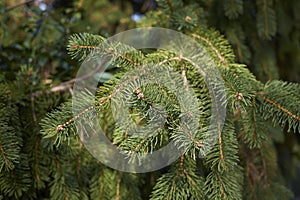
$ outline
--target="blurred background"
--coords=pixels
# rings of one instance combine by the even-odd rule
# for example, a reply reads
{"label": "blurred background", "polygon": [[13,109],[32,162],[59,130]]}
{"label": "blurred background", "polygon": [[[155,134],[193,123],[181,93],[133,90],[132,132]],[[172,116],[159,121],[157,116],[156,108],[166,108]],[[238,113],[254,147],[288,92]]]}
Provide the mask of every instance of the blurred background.
{"label": "blurred background", "polygon": [[[74,33],[81,33],[86,32],[107,37],[132,28],[150,25],[168,27],[164,23],[164,18],[159,19],[159,14],[152,13],[158,8],[158,4],[153,0],[30,0],[26,1],[16,0],[1,0],[0,5],[0,83],[9,83],[20,79],[20,83],[14,92],[17,99],[22,108],[21,112],[26,113],[20,119],[32,118],[31,105],[32,93],[56,86],[75,77],[80,63],[71,59],[66,50],[68,38]],[[245,9],[245,13],[249,11],[250,15],[242,15],[239,19],[231,20],[225,17],[224,13],[219,6],[221,1],[213,0],[204,1],[200,0],[198,2],[204,10],[195,13],[200,13],[204,20],[199,19],[199,24],[219,30],[230,42],[237,56],[237,62],[246,63],[251,71],[264,83],[273,79],[279,79],[300,83],[300,7],[299,1],[280,1],[276,4],[277,26],[278,32],[267,40],[262,40],[250,30],[255,29],[249,16],[257,15],[257,10],[249,5],[251,1],[245,1],[245,6],[249,6],[249,10]],[[273,132],[278,154],[278,161],[287,182],[294,191],[296,198],[300,198],[299,188],[300,182],[300,139],[299,134],[283,133],[274,128]],[[71,96],[70,91],[60,91],[54,96],[48,98],[53,102],[42,108],[43,112],[37,113],[37,120]],[[239,26],[234,26],[238,21],[246,22]],[[193,1],[188,0],[183,2],[190,5]]]}

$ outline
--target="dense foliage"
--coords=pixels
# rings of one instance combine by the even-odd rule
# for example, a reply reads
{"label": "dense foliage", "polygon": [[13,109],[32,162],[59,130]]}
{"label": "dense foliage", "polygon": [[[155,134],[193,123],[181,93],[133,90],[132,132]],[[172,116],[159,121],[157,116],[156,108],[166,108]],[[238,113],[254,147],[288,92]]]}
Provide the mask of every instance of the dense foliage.
{"label": "dense foliage", "polygon": [[[197,156],[201,149],[201,142],[205,136],[209,122],[212,104],[206,83],[194,64],[187,60],[175,60],[178,55],[165,51],[156,51],[146,54],[136,49],[125,55],[120,55],[121,50],[131,48],[125,45],[111,46],[108,51],[114,60],[114,64],[100,81],[99,90],[92,108],[99,111],[100,122],[108,137],[118,148],[137,153],[150,153],[172,140],[182,144],[186,128],[179,122],[179,102],[168,90],[158,83],[155,85],[145,84],[138,94],[134,86],[137,82],[123,83],[132,89],[131,103],[132,116],[136,116],[135,122],[150,124],[152,119],[147,110],[152,109],[152,103],[161,104],[169,117],[163,128],[158,130],[146,140],[126,135],[126,129],[132,121],[126,120],[116,125],[113,119],[111,95],[117,93],[116,87],[131,70],[137,68],[136,63],[165,63],[167,67],[182,75],[182,70],[188,71],[185,78],[201,102],[197,108],[201,113],[199,120],[202,125],[197,132],[194,143],[185,147],[185,153],[175,162],[168,167],[151,173],[139,174],[124,173],[112,169],[97,161],[86,149],[73,122],[75,117],[85,120],[90,110],[86,110],[82,115],[73,117],[71,98],[74,78],[82,60],[91,52],[102,53],[98,48],[100,44],[106,44],[106,37],[130,28],[135,27],[129,16],[131,12],[129,2],[104,0],[98,1],[76,1],[67,7],[49,9],[43,12],[34,4],[18,5],[11,1],[0,4],[1,22],[0,37],[0,71],[0,199],[267,199],[292,199],[299,196],[297,189],[300,165],[300,146],[296,136],[300,131],[300,88],[299,84],[300,78],[300,40],[300,3],[296,0],[288,2],[282,0],[274,1],[244,1],[240,0],[228,1],[215,0],[205,1],[193,1],[163,0],[157,1],[157,10],[147,12],[146,17],[135,25],[139,27],[155,26],[174,29],[190,36],[207,50],[223,78],[227,100],[226,120],[223,130],[218,132],[218,142],[209,154],[202,158]],[[82,107],[83,112],[89,106],[83,100]],[[144,1],[144,6],[150,5],[149,1]],[[181,134],[175,134],[175,130],[181,130]]]}

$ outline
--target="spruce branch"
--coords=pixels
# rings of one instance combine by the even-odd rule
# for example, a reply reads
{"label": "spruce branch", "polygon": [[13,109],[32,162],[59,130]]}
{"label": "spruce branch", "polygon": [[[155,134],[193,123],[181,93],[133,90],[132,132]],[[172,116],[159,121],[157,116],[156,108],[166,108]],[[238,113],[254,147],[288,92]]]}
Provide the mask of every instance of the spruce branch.
{"label": "spruce branch", "polygon": [[242,112],[238,122],[240,125],[240,136],[243,140],[244,142],[248,144],[248,148],[252,149],[261,148],[262,145],[266,142],[267,142],[269,137],[268,134],[267,126],[265,125],[265,121],[260,114],[258,109],[259,105],[257,105],[257,97],[255,96],[256,97],[252,97],[252,102],[251,106],[248,107],[246,111]]}
{"label": "spruce branch", "polygon": [[183,199],[185,200],[190,199],[194,200],[198,199],[202,199],[204,197],[201,191],[202,191],[204,185],[203,183],[204,179],[200,175],[196,174],[195,161],[184,155],[176,162],[176,166],[171,169],[168,173],[164,174],[159,178],[154,187],[151,196],[150,200],[161,200],[166,199],[170,200],[177,199],[175,200]]}
{"label": "spruce branch", "polygon": [[[141,65],[139,62],[139,57],[143,57],[141,53],[135,57],[130,57],[126,56],[125,52],[129,52],[140,53],[133,48],[125,45],[122,45],[116,42],[109,42],[107,41],[102,37],[98,35],[88,34],[89,33],[85,33],[83,34],[75,34],[70,37],[68,47],[69,53],[72,57],[73,58],[77,58],[81,61],[85,59],[86,59],[87,56],[92,57],[95,55],[99,57],[102,55],[110,55],[116,58],[120,58],[130,63],[135,66],[137,66]],[[120,50],[119,47],[123,47]]]}
{"label": "spruce branch", "polygon": [[282,111],[288,115],[292,118],[297,119],[295,120],[300,121],[300,116],[298,116],[290,111],[286,108],[275,102],[270,99],[263,96],[258,96],[261,98],[266,102],[277,108]]}
{"label": "spruce branch", "polygon": [[[205,83],[210,80],[210,67],[207,72],[201,68],[203,64],[197,57],[189,58],[182,54],[176,54],[162,50],[145,55],[129,46],[116,43],[110,43],[104,39],[94,35],[76,35],[71,39],[68,50],[72,56],[81,59],[99,59],[108,56],[114,65],[120,68],[121,72],[98,89],[93,102],[84,102],[79,104],[77,115],[71,116],[62,124],[57,125],[58,120],[53,119],[58,114],[56,113],[47,119],[48,125],[43,127],[49,128],[49,124],[57,124],[48,131],[44,131],[48,137],[56,137],[57,144],[69,137],[69,130],[74,132],[74,120],[87,120],[91,112],[96,111],[100,119],[100,124],[105,126],[105,132],[113,142],[112,143],[127,156],[129,162],[146,154],[151,153],[173,139],[178,148],[185,147],[185,154],[190,154],[194,160],[190,161],[188,156],[182,156],[176,167],[158,179],[150,199],[172,199],[183,196],[187,199],[197,199],[202,188],[206,188],[202,198],[217,199],[242,199],[243,183],[243,167],[240,163],[239,146],[233,123],[241,127],[240,132],[241,141],[246,142],[247,148],[260,149],[268,135],[264,133],[264,126],[260,113],[266,111],[271,106],[281,114],[276,122],[288,122],[293,127],[299,127],[299,115],[293,113],[296,109],[284,106],[291,104],[278,95],[273,95],[273,89],[280,87],[282,91],[286,90],[291,91],[299,86],[288,86],[272,83],[264,85],[256,79],[244,65],[234,64],[234,56],[227,42],[218,33],[211,31],[205,34],[203,30],[199,30],[191,36],[203,46],[210,55],[212,59],[205,63],[207,67],[217,65],[222,78],[223,89],[228,97],[224,103],[232,105],[228,110],[229,118],[226,122],[223,131],[219,122],[216,126],[216,144],[203,160],[203,165],[207,171],[205,179],[197,174],[193,167],[196,159],[196,150],[201,152],[204,142],[205,134],[209,134],[208,127],[212,97],[219,96],[215,90],[211,91]],[[180,104],[173,93],[160,82],[162,78],[156,77],[156,69],[160,73],[169,69],[174,70],[180,76],[171,81],[183,83],[183,91],[194,90],[198,98],[204,101],[191,108]],[[270,173],[264,151],[258,152],[260,161],[251,160],[245,166],[248,175],[261,180],[269,180]],[[104,194],[104,177],[98,176],[93,179],[94,194],[113,197],[117,199],[122,198],[122,186],[124,179],[117,175],[113,180],[114,191],[109,194]],[[200,127],[189,126],[180,122],[180,117],[193,118],[194,109],[200,109],[201,113],[197,120],[202,122]],[[157,118],[163,121],[162,126],[152,127],[143,125],[155,124]],[[130,134],[130,132],[145,134],[143,138]],[[152,83],[141,85],[145,79],[151,79]],[[221,88],[220,83],[212,83],[213,88]],[[123,111],[123,106],[129,106],[130,113]],[[297,93],[293,91],[292,98],[297,101]],[[151,115],[149,110],[157,111],[156,115]],[[217,105],[213,108],[218,112],[221,108]],[[160,112],[160,106],[164,108],[166,112]],[[262,114],[265,118],[272,117],[266,114]],[[257,163],[261,167],[254,169]],[[142,130],[135,124],[142,125]],[[266,92],[264,94],[256,91]],[[180,110],[181,105],[184,111]],[[248,171],[252,169],[256,172]]]}
{"label": "spruce branch", "polygon": [[[137,65],[137,63],[133,61],[129,58],[119,54],[116,54],[113,50],[113,48],[108,48],[108,52],[107,49],[105,49],[101,48],[98,46],[86,45],[87,43],[90,44],[99,44],[100,40],[102,43],[105,39],[89,34],[83,34],[81,35],[73,35],[70,40],[69,49],[71,53],[74,57],[79,55],[80,54],[84,56],[80,56],[82,57],[86,57],[84,55],[87,55],[87,52],[84,51],[74,52],[74,50],[79,49],[88,49],[88,50],[92,49],[96,49],[100,48],[101,52],[103,49],[107,53],[109,53],[128,61],[134,65]],[[157,65],[161,65],[169,61],[175,60],[179,60],[183,59],[189,62],[193,62],[189,59],[181,56],[177,57],[174,57],[164,61],[162,61]],[[72,119],[67,122],[57,127],[60,130],[65,127],[70,123],[74,121],[74,119]],[[196,66],[201,73],[204,77],[206,76],[204,72],[202,70],[196,63],[191,63],[195,66]],[[104,99],[109,99],[114,95],[112,94],[108,96]],[[116,90],[116,93],[117,91],[123,88],[120,88]],[[86,44],[84,45],[79,45],[81,44]]]}
{"label": "spruce branch", "polygon": [[214,60],[216,65],[218,66],[222,66],[222,65],[228,68],[230,64],[235,63],[234,58],[235,60],[235,56],[230,45],[228,41],[224,39],[224,37],[217,32],[213,30],[202,29],[198,29],[193,33],[191,35],[195,40],[204,46]]}
{"label": "spruce branch", "polygon": [[[56,131],[61,131],[67,127],[74,122],[74,121],[82,116],[91,110],[95,108],[95,106],[100,106],[102,105],[113,97],[126,87],[128,87],[130,83],[139,77],[149,72],[141,70],[141,73],[140,73],[135,76],[130,77],[130,79],[126,79],[126,81],[119,84],[117,88],[110,94],[105,97],[102,97],[99,102],[95,102],[95,105],[91,105],[82,111],[77,115],[73,117],[64,123],[56,126]],[[203,77],[206,77],[206,74],[199,65],[188,58],[185,57],[181,55],[177,56],[175,56],[161,61],[158,63],[154,65],[154,68],[165,64],[168,62],[175,61],[179,61],[183,60],[187,61],[197,68]],[[94,73],[90,71],[90,73],[78,79],[74,79],[65,83],[63,83],[63,85],[73,83],[73,82],[82,80],[89,77]],[[138,67],[141,69],[146,69],[147,65],[143,65]],[[34,96],[39,95],[43,93],[43,91],[35,93],[34,92]],[[53,91],[53,89],[51,89],[47,91]],[[129,60],[126,57],[125,60]]]}
{"label": "spruce branch", "polygon": [[120,57],[125,60],[131,63],[136,66],[137,66],[141,65],[130,58],[125,56],[126,55],[120,54],[116,52],[112,49],[109,48],[109,49],[100,48],[99,46],[85,46],[75,45],[70,47],[69,46],[70,50],[86,49],[84,50],[97,50],[105,52],[109,54],[111,54],[117,57]]}
{"label": "spruce branch", "polygon": [[212,42],[205,38],[201,36],[196,34],[192,34],[193,37],[200,40],[204,42],[211,47],[212,50],[214,51],[218,58],[220,63],[223,64],[227,65],[227,63],[225,59],[221,54],[219,50],[212,44]]}
{"label": "spruce branch", "polygon": [[299,84],[295,83],[286,83],[288,82],[274,80],[266,84],[263,91],[257,93],[258,98],[261,100],[262,104],[260,107],[260,111],[265,119],[272,119],[272,123],[280,125],[283,127],[287,125],[288,127],[288,131],[294,130],[295,132],[300,130],[300,115],[299,111],[300,99],[300,89]]}

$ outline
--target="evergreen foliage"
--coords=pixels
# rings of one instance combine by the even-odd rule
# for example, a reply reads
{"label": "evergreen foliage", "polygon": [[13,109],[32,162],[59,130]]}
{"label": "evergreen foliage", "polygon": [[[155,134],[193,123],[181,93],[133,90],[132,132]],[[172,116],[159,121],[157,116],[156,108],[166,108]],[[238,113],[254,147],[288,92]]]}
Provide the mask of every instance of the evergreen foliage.
{"label": "evergreen foliage", "polygon": [[[293,195],[279,167],[273,125],[289,132],[300,132],[300,84],[277,80],[281,69],[275,66],[286,62],[285,58],[276,59],[276,54],[283,55],[299,55],[299,46],[295,45],[293,38],[299,38],[299,24],[289,26],[279,22],[279,17],[299,19],[299,1],[293,1],[292,15],[286,13],[287,4],[283,1],[243,1],[239,0],[227,1],[198,1],[158,0],[158,10],[147,13],[146,17],[137,26],[160,26],[180,31],[188,35],[206,49],[212,59],[211,64],[216,65],[224,81],[227,108],[225,124],[222,131],[218,131],[218,142],[209,153],[202,158],[198,156],[203,151],[201,143],[208,132],[211,114],[212,101],[205,81],[193,63],[183,59],[173,59],[179,56],[165,50],[161,50],[145,53],[127,45],[107,42],[104,37],[91,33],[73,34],[69,39],[67,49],[71,58],[81,61],[88,59],[97,59],[109,55],[113,63],[110,69],[115,69],[113,77],[99,86],[92,106],[89,98],[92,94],[85,92],[81,93],[83,101],[76,108],[79,114],[73,117],[70,95],[66,93],[55,93],[53,87],[46,86],[31,67],[23,66],[11,81],[7,81],[7,73],[0,76],[0,199],[155,199],[291,199]],[[129,157],[134,152],[140,155],[151,153],[173,140],[180,147],[184,146],[185,152],[178,160],[162,170],[145,174],[131,174],[113,170],[94,159],[81,142],[82,138],[74,123],[77,118],[87,123],[95,111],[103,130],[114,145],[127,152]],[[181,112],[181,105],[175,95],[159,81],[155,84],[145,84],[136,91],[137,82],[127,77],[134,68],[136,77],[143,77],[142,70],[137,70],[141,63],[164,63],[160,70],[169,69],[181,75],[183,70],[187,72],[184,77],[191,87],[200,103]],[[186,143],[188,129],[184,123],[180,123],[180,115],[189,112],[196,113],[200,110],[198,118],[200,126],[193,127],[197,132],[192,144]],[[155,124],[161,118],[167,117],[164,126],[154,127],[156,131],[143,129],[151,137],[145,139],[128,134],[128,130],[135,131],[135,125]],[[124,113],[115,105],[112,96],[126,104],[125,100],[130,100],[130,112]],[[295,72],[299,69],[299,58],[287,61]],[[126,86],[128,91],[122,93],[119,85]],[[277,44],[275,37],[281,42],[278,49],[274,48]],[[72,85],[73,81],[64,83],[58,86]],[[125,99],[126,92],[130,94],[130,98]],[[123,117],[116,122],[115,116]],[[183,80],[173,79],[174,83]],[[253,69],[255,76],[248,69]]]}

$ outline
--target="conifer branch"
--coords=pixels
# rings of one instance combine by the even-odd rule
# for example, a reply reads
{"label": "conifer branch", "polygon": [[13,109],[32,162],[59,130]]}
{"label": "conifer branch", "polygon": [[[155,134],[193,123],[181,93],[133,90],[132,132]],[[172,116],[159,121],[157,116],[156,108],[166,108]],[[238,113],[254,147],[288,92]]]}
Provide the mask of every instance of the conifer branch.
{"label": "conifer branch", "polygon": [[[234,46],[239,62],[251,65],[257,74],[276,75],[276,56],[293,54],[297,45],[292,45],[294,27],[292,23],[276,24],[281,21],[295,20],[299,2],[287,13],[288,6],[283,1],[265,0],[258,0],[244,4],[242,0],[219,0],[206,2],[181,0],[159,0],[158,5],[163,9],[147,13],[144,22],[166,28],[175,29],[189,36],[200,45],[198,49],[187,48],[190,44],[179,44],[177,49],[184,49],[183,55],[163,50],[151,50],[145,54],[128,45],[107,40],[101,36],[84,33],[71,36],[67,49],[72,57],[96,67],[102,64],[113,68],[116,75],[92,92],[80,90],[73,95],[72,90],[74,82],[89,78],[94,81],[100,76],[101,69],[56,85],[43,85],[36,76],[29,78],[25,68],[23,74],[11,75],[7,73],[0,77],[0,82],[17,81],[8,88],[0,87],[0,117],[0,199],[17,199],[40,198],[63,199],[68,200],[90,199],[140,200],[151,192],[150,200],[207,199],[239,200],[262,199],[291,199],[290,194],[279,171],[276,150],[273,141],[280,139],[276,130],[268,126],[268,120],[294,132],[300,132],[300,114],[299,110],[300,94],[299,84],[286,83],[273,80],[265,84],[257,80],[244,65],[236,64],[235,56],[228,42]],[[91,145],[94,156],[98,149],[97,143],[84,142],[84,137],[94,133],[93,121],[102,129],[109,142],[124,154],[129,161],[141,161],[139,157],[152,153],[170,141],[175,142],[175,148],[185,148],[184,154],[170,167],[167,173],[164,168],[158,173],[152,173],[134,177],[99,164],[83,149],[83,145]],[[77,101],[63,103],[39,122],[39,118],[63,99],[48,99],[68,90]],[[11,59],[8,52],[3,58],[8,67],[24,54]],[[6,9],[0,6],[0,12],[5,12],[33,1],[21,0],[26,1]],[[18,52],[24,45],[11,45],[9,40],[7,48]],[[46,90],[29,92],[31,96],[24,95],[21,91],[29,91],[46,86]],[[221,111],[221,104],[226,106],[226,115],[215,118]],[[79,11],[82,1],[76,6],[69,9],[73,13]],[[223,12],[210,13],[218,6],[223,6]],[[275,50],[274,45],[284,42],[282,50]],[[212,25],[222,33],[206,28]],[[41,129],[42,138],[33,132]],[[78,119],[82,123],[80,128],[75,126]],[[117,158],[104,156],[111,161]],[[220,34],[225,33],[229,42]],[[203,158],[196,158],[197,151]],[[65,58],[59,54],[58,61]],[[96,89],[91,85],[87,85],[89,89]],[[298,64],[290,59],[291,65]],[[189,57],[192,53],[198,53],[193,57]],[[215,134],[210,138],[210,130]],[[188,98],[191,92],[195,97]],[[250,11],[243,14],[243,9]],[[279,35],[275,35],[278,27]],[[141,26],[147,27],[142,21]],[[269,41],[273,36],[276,40]],[[213,76],[220,73],[220,77]]]}
{"label": "conifer branch", "polygon": [[[100,98],[99,102],[95,102],[95,105],[91,105],[86,108],[70,119],[64,123],[58,125],[50,131],[53,132],[57,132],[64,131],[68,126],[72,124],[78,119],[82,117],[90,111],[97,107],[102,105],[112,98],[113,97],[134,80],[148,72],[146,71],[141,70],[141,72],[135,76],[130,77],[130,78],[118,85],[118,87],[114,88],[114,91],[108,95],[104,97]],[[193,62],[187,58],[186,58],[181,55],[177,56],[175,56],[164,60],[153,66],[161,66],[168,62],[176,60],[178,61],[185,60],[189,62]],[[146,142],[149,140],[143,140],[145,141],[140,141],[139,145],[136,146],[134,151],[138,151],[144,142]],[[204,77],[206,75],[205,74],[200,67],[196,63],[192,63],[193,65],[197,67]],[[195,139],[191,140],[194,142],[197,147],[201,146],[201,142],[197,141]],[[79,78],[81,79],[89,77],[92,73],[91,73]],[[138,69],[143,69],[147,67],[147,65],[143,65],[138,67],[140,68]],[[54,143],[56,143],[60,141],[59,137],[57,137],[56,140],[59,140]],[[74,81],[76,80],[72,80],[67,83],[69,83]],[[39,94],[38,92],[34,95]],[[142,94],[137,94],[140,95]]]}
{"label": "conifer branch", "polygon": [[99,50],[112,55],[118,57],[119,57],[131,63],[136,66],[142,65],[141,64],[136,62],[130,58],[125,56],[125,55],[118,53],[111,48],[105,49],[106,48],[102,48],[98,46],[89,46],[73,45],[75,46],[70,46],[70,49],[88,49]]}
{"label": "conifer branch", "polygon": [[75,120],[79,118],[94,108],[94,106],[93,105],[89,106],[89,107],[82,111],[78,114],[63,124],[57,126],[56,129],[58,131],[60,131],[67,127],[68,125],[72,124]]}
{"label": "conifer branch", "polygon": [[170,196],[169,196],[175,188],[177,179],[182,175],[184,171],[183,167],[184,163],[184,158],[183,154],[180,158],[179,169],[178,168],[177,173],[174,179],[173,179],[170,191],[168,194],[168,200],[172,197]]}
{"label": "conifer branch", "polygon": [[193,37],[198,39],[204,42],[210,46],[215,53],[219,59],[219,62],[224,64],[227,65],[228,65],[225,58],[221,55],[220,51],[207,39],[196,34],[192,34]]}
{"label": "conifer branch", "polygon": [[[295,83],[290,83],[282,81],[274,80],[266,84],[264,89],[260,92],[256,92],[257,98],[262,103],[260,107],[260,112],[265,120],[268,119],[272,119],[273,124],[277,124],[283,127],[287,126],[288,130],[286,131],[290,132],[291,130],[295,131],[300,130],[300,123],[299,108],[300,98],[299,93],[300,91],[299,84]],[[288,99],[287,97],[288,94]]]}
{"label": "conifer branch", "polygon": [[[103,104],[114,96],[119,92],[131,82],[137,78],[148,72],[144,71],[143,72],[132,77],[121,84],[120,83],[119,87],[115,88],[115,91],[109,95],[100,99],[100,101],[95,103],[95,106],[99,106]],[[175,56],[164,60],[154,65],[154,67],[162,66],[163,65],[168,62],[176,60],[178,61],[185,60],[189,62],[199,70],[203,77],[206,77],[206,74],[199,65],[188,58],[185,57],[181,55],[177,56]],[[86,113],[94,108],[93,104],[92,106],[91,104],[90,106],[72,118],[63,124],[58,125],[56,128],[57,131],[61,131],[62,130],[72,123],[77,119]],[[142,69],[148,66],[146,65],[141,65],[143,66],[140,66],[138,67]],[[87,75],[84,76],[84,79],[92,74],[92,72]],[[194,143],[199,144],[198,140]]]}
{"label": "conifer branch", "polygon": [[291,117],[297,120],[298,121],[300,121],[300,116],[298,116],[290,111],[286,108],[285,108],[279,104],[275,102],[268,98],[261,95],[259,97],[261,98],[266,102],[282,111],[287,114]]}
{"label": "conifer branch", "polygon": [[183,166],[184,168],[184,159],[185,159],[183,155],[180,157],[179,170],[178,168],[177,173],[174,179],[172,184],[172,188],[176,187],[175,186],[175,183],[176,181],[183,172],[184,170]]}
{"label": "conifer branch", "polygon": [[[135,152],[139,152],[140,148],[142,148],[143,144],[147,144],[145,145],[149,144],[145,142],[153,140],[152,139],[152,137],[147,137],[145,138],[144,138],[139,142],[135,145],[137,146],[133,146],[133,150],[129,151],[129,156],[130,156]],[[161,127],[155,130],[153,130],[153,132],[157,132],[161,129],[163,128]],[[126,141],[127,140],[123,141],[126,142]],[[155,137],[154,135],[153,137]],[[118,146],[120,146],[119,144]]]}

